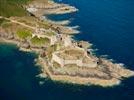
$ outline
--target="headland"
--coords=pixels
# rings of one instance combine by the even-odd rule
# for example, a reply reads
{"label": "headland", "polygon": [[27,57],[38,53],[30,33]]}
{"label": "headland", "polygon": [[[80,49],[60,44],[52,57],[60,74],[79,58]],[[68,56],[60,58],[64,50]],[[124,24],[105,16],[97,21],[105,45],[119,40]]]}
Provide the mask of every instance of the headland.
{"label": "headland", "polygon": [[52,80],[63,82],[78,84],[87,85],[98,85],[106,87],[107,86],[111,86],[120,84],[121,80],[129,77],[134,76],[134,71],[127,69],[122,65],[120,64],[114,63],[104,58],[93,55],[91,50],[90,49],[92,48],[92,44],[85,41],[75,41],[72,37],[73,34],[77,34],[80,32],[78,31],[77,30],[77,26],[71,27],[67,26],[69,22],[70,21],[66,21],[56,22],[46,19],[43,16],[50,14],[61,14],[72,13],[78,11],[76,8],[66,4],[62,4],[56,3],[52,1],[46,0],[30,0],[30,1],[22,5],[22,7],[28,14],[29,15],[21,16],[6,16],[1,14],[0,19],[0,42],[4,42],[13,43],[17,45],[21,50],[30,52],[33,51],[37,53],[38,54],[38,58],[36,59],[37,65],[38,63],[41,67],[41,71],[43,72],[39,75],[42,77],[47,77],[51,79]]}

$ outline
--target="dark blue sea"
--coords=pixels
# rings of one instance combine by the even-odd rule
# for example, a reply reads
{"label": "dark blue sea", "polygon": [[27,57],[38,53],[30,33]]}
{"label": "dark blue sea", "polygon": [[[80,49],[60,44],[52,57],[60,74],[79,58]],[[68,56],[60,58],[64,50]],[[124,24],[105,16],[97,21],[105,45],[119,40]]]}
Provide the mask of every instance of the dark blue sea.
{"label": "dark blue sea", "polygon": [[[48,79],[42,79],[36,76],[40,73],[39,67],[35,65],[34,59],[38,56],[33,53],[28,53],[17,50],[19,49],[14,45],[4,44],[0,44],[0,100],[134,100],[134,77],[125,80],[118,86],[108,88],[104,88],[97,86],[83,86],[77,85],[65,84],[54,82]],[[78,7],[79,11],[75,13],[62,15],[53,15],[47,16],[53,20],[63,20],[70,19],[71,21],[70,26],[78,25],[80,26],[79,30],[80,34],[74,36],[75,39],[80,40],[85,40],[90,42],[93,44],[93,48],[98,50],[94,52],[97,56],[102,55],[108,55],[107,58],[112,59],[116,62],[125,64],[127,68],[134,70],[134,0],[55,0],[58,2],[68,3],[69,4]],[[44,81],[44,84],[42,85],[39,84],[40,81]]]}

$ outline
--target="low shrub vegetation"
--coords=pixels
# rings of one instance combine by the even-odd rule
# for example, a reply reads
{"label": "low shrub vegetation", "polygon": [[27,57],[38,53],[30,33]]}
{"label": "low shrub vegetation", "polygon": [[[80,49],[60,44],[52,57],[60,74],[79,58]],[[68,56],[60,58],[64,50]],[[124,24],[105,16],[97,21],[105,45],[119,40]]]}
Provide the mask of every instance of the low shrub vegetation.
{"label": "low shrub vegetation", "polygon": [[50,42],[51,41],[47,38],[39,38],[36,36],[32,38],[31,41],[32,44],[41,46],[46,45],[48,45]]}
{"label": "low shrub vegetation", "polygon": [[30,37],[32,37],[32,32],[29,30],[21,29],[16,32],[17,36],[21,39],[26,39]]}
{"label": "low shrub vegetation", "polygon": [[10,17],[13,16],[23,16],[27,15],[27,12],[22,6],[30,1],[33,1],[31,0],[0,0],[0,16]]}

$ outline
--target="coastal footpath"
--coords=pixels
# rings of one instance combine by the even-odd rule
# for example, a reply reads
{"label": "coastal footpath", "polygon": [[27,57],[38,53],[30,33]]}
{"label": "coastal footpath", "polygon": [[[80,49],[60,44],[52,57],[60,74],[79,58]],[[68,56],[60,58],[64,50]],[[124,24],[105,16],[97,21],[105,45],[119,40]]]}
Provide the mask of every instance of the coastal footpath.
{"label": "coastal footpath", "polygon": [[77,84],[86,85],[97,85],[105,87],[110,86],[117,85],[125,78],[131,77],[134,76],[134,71],[125,68],[124,65],[114,63],[107,59],[93,55],[91,50],[92,48],[92,44],[85,41],[76,41],[72,39],[72,35],[77,34],[80,32],[77,30],[78,26],[70,27],[67,25],[71,22],[67,21],[62,21],[58,22],[52,21],[44,17],[45,16],[49,14],[60,14],[73,13],[79,10],[67,4],[62,4],[47,0],[31,0],[27,3],[22,5],[22,7],[28,14],[29,15],[21,16],[5,16],[5,14],[1,14],[0,17],[0,42],[4,42],[16,44],[20,49],[21,50],[30,52],[33,51],[38,54],[38,58],[36,60],[37,64],[40,65],[41,72],[40,77],[47,78],[49,78],[54,81]]}

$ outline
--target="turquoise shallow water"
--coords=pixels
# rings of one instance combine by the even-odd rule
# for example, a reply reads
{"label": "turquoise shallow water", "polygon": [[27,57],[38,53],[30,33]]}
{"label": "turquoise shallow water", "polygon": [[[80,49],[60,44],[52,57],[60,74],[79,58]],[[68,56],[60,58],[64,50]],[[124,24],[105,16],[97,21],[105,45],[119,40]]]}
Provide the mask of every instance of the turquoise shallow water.
{"label": "turquoise shallow water", "polygon": [[[38,75],[40,71],[38,67],[34,65],[34,59],[37,56],[33,53],[28,53],[19,51],[14,45],[0,44],[0,100],[76,100],[130,100],[134,100],[134,78],[130,78],[123,81],[121,85],[115,87],[109,88],[104,88],[96,86],[88,86],[90,87],[82,86],[76,86],[64,84],[56,83],[46,79],[37,78],[36,75]],[[79,12],[72,14],[61,15],[55,16],[49,16],[51,19],[56,20],[66,19],[70,18],[73,22],[69,25],[79,25],[81,33],[75,36],[76,39],[91,41],[94,45],[93,49],[94,47],[100,50],[96,51],[97,55],[101,55],[105,54],[109,55],[109,58],[113,58],[116,62],[120,62],[125,64],[129,68],[134,70],[134,57],[133,53],[134,49],[133,43],[134,45],[134,1],[130,0],[62,0],[62,2],[68,3],[75,6],[79,8]],[[44,85],[39,85],[39,81],[44,81]]]}

